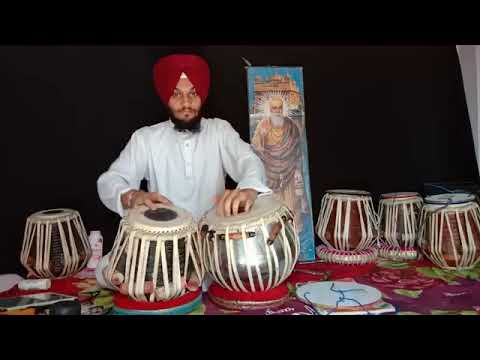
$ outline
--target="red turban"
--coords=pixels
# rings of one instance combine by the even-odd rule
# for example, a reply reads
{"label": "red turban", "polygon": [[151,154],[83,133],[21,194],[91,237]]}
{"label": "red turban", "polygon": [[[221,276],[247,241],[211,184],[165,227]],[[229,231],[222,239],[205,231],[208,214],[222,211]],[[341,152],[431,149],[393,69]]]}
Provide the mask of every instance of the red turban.
{"label": "red turban", "polygon": [[210,70],[206,61],[198,55],[192,55],[175,54],[160,58],[154,66],[154,84],[157,92],[163,103],[167,105],[179,80],[182,73],[184,72],[195,88],[203,103],[206,99],[208,95],[210,83]]}

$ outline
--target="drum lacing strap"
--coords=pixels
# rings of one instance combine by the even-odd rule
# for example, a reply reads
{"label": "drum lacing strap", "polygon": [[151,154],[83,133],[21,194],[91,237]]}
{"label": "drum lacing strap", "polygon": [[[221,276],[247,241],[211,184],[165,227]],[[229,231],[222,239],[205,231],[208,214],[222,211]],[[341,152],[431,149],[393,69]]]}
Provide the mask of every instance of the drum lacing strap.
{"label": "drum lacing strap", "polygon": [[[399,209],[393,205],[399,200],[393,197],[392,202],[392,207],[387,207],[384,202],[381,202],[380,207],[380,223],[385,217],[385,227],[384,231],[385,240],[392,245],[396,246],[400,246],[394,234],[397,232],[397,225],[395,220],[398,216]],[[412,241],[415,242],[415,235],[418,230],[419,225],[414,212],[414,207],[421,203],[421,200],[416,200],[408,204],[404,203],[400,205],[402,206],[403,220],[405,225],[405,229],[407,239],[405,240],[408,246],[413,246]],[[379,230],[377,239],[380,239],[380,232]],[[377,240],[377,244],[379,244],[379,240]],[[381,222],[378,226],[381,227]]]}

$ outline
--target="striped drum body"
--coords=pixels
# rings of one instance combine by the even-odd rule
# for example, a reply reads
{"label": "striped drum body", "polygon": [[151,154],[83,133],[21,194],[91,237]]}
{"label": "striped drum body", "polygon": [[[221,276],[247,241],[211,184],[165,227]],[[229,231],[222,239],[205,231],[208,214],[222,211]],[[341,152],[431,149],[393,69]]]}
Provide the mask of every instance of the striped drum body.
{"label": "striped drum body", "polygon": [[259,196],[248,213],[241,213],[236,216],[226,217],[217,216],[214,209],[205,215],[200,224],[203,242],[203,257],[206,268],[217,284],[229,290],[247,292],[265,291],[275,287],[282,283],[291,273],[299,255],[299,240],[292,212],[280,201],[272,195]]}
{"label": "striped drum body", "polygon": [[106,271],[106,280],[121,293],[139,301],[162,301],[177,298],[189,291],[196,291],[199,287],[203,278],[204,271],[200,253],[200,241],[197,230],[197,225],[190,214],[184,210],[173,206],[159,205],[154,211],[143,207],[130,210],[125,218],[121,221]]}
{"label": "striped drum body", "polygon": [[477,264],[480,258],[480,208],[473,195],[467,194],[452,193],[448,194],[435,195],[425,198],[425,203],[423,208],[421,226],[419,239],[421,248],[424,254],[434,263],[440,267],[447,269],[455,269],[459,270],[472,268]]}

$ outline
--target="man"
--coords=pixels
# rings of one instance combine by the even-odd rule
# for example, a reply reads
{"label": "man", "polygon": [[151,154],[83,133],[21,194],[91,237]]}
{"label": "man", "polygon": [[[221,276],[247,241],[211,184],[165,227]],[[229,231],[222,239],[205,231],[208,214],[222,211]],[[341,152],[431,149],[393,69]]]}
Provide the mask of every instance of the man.
{"label": "man", "polygon": [[300,139],[300,132],[299,128],[294,121],[285,115],[284,102],[282,98],[278,96],[273,96],[267,104],[267,114],[259,123],[256,128],[252,143],[255,151],[264,162],[267,178],[267,185],[286,202],[289,207],[294,213],[298,231],[301,232],[303,225],[301,218],[301,214],[306,211],[306,202],[303,189],[304,185],[302,173],[302,153]]}
{"label": "man", "polygon": [[[144,127],[134,132],[129,142],[107,171],[99,177],[97,184],[99,196],[105,206],[123,216],[125,210],[142,205],[154,208],[156,203],[172,204],[188,211],[197,219],[214,206],[220,216],[236,215],[242,207],[247,213],[260,193],[272,192],[266,185],[265,171],[262,162],[255,154],[249,144],[245,143],[227,121],[216,118],[207,119],[202,117],[202,107],[208,95],[210,80],[210,72],[208,64],[200,56],[176,54],[162,58],[154,65],[154,82],[157,93],[171,115],[169,120],[152,126]],[[225,190],[225,179],[227,172],[238,185],[236,190]],[[147,179],[148,193],[138,189],[142,179]],[[101,269],[106,266],[107,260],[103,259]],[[103,279],[97,279],[104,285]]]}

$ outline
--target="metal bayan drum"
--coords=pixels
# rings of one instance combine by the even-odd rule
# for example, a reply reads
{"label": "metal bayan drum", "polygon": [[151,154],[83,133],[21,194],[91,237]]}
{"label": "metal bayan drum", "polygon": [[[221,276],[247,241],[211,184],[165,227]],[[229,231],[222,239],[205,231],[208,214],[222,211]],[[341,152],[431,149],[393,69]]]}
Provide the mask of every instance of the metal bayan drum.
{"label": "metal bayan drum", "polygon": [[380,256],[396,260],[406,259],[407,260],[414,260],[418,257],[417,245],[419,222],[423,204],[423,200],[419,194],[415,192],[401,192],[397,193],[392,193],[382,194],[379,204],[379,221],[380,225],[379,234],[379,238],[387,242],[380,247]]}
{"label": "metal bayan drum", "polygon": [[203,257],[206,268],[218,285],[231,291],[252,292],[266,291],[280,285],[291,273],[299,255],[299,240],[294,221],[293,213],[280,201],[271,195],[259,196],[248,213],[241,213],[236,216],[226,217],[217,216],[215,208],[208,212],[200,222],[201,234],[203,241]]}
{"label": "metal bayan drum", "polygon": [[48,278],[62,278],[70,276],[79,272],[85,267],[91,255],[91,250],[86,231],[79,212],[71,209],[53,209],[51,210],[46,210],[35,213],[27,218],[24,237],[21,254],[21,262],[30,273],[37,277]]}
{"label": "metal bayan drum", "polygon": [[200,287],[204,272],[203,265],[200,254],[200,242],[197,231],[197,225],[190,214],[184,210],[173,206],[160,205],[154,210],[143,207],[130,210],[125,218],[121,222],[106,271],[106,280],[121,293],[139,301],[162,301],[180,297],[184,295],[189,291],[195,291]]}
{"label": "metal bayan drum", "polygon": [[475,196],[467,193],[452,193],[450,194],[443,194],[426,197],[422,212],[421,222],[421,226],[419,234],[419,244],[424,254],[434,263],[442,268],[459,270],[472,268],[477,264],[480,258],[480,207],[475,201]]}

